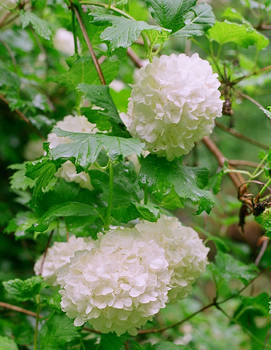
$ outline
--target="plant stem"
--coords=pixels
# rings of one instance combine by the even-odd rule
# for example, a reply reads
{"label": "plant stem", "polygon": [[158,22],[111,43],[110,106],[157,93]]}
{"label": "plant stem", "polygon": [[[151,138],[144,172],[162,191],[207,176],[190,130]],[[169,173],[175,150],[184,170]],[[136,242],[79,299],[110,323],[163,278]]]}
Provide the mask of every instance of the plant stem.
{"label": "plant stem", "polygon": [[36,350],[38,350],[38,334],[39,328],[40,312],[40,295],[37,295],[36,299],[37,301],[37,305],[36,320],[35,324],[34,341],[34,345],[33,349]]}
{"label": "plant stem", "polygon": [[97,6],[98,7],[102,7],[108,9],[109,9],[130,19],[134,19],[134,18],[130,16],[130,15],[123,11],[111,5],[110,7],[109,4],[102,3],[85,0],[83,0],[79,2],[81,3],[81,4]]}
{"label": "plant stem", "polygon": [[105,228],[108,229],[110,225],[111,221],[111,214],[112,208],[113,194],[114,180],[113,163],[110,159],[108,164],[109,170],[109,186],[108,203],[106,217],[105,224]]}
{"label": "plant stem", "polygon": [[271,177],[267,182],[261,189],[259,192],[259,196],[261,196],[265,191],[267,189],[271,182]]}
{"label": "plant stem", "polygon": [[81,16],[75,5],[71,3],[72,7],[72,8],[74,11],[82,32],[84,38],[87,45],[88,49],[93,61],[95,67],[98,74],[100,80],[103,85],[106,85],[106,82],[102,71],[100,65],[96,56],[88,35],[86,28],[84,24]]}
{"label": "plant stem", "polygon": [[72,29],[74,42],[74,46],[75,54],[79,55],[78,54],[78,45],[76,33],[76,29],[75,14],[73,8],[72,10]]}

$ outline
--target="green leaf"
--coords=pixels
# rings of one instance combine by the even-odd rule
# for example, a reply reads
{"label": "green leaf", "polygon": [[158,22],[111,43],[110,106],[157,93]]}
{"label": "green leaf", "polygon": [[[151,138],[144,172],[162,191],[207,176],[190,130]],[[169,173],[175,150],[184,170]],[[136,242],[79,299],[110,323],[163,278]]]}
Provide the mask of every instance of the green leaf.
{"label": "green leaf", "polygon": [[34,186],[35,182],[35,181],[30,178],[26,176],[26,163],[22,163],[24,164],[14,164],[9,167],[9,168],[13,170],[17,170],[10,178],[10,185],[12,190],[21,190],[25,191],[27,188],[31,188]]}
{"label": "green leaf", "polygon": [[58,136],[70,137],[71,142],[67,144],[62,144],[51,150],[51,153],[54,159],[74,157],[79,164],[83,167],[86,167],[95,162],[102,150],[105,150],[109,157],[113,159],[117,156],[122,155],[124,158],[134,153],[140,155],[144,146],[145,145],[138,140],[133,138],[125,138],[100,134],[73,133],[61,130],[61,129],[56,128],[52,131]]}
{"label": "green leaf", "polygon": [[258,316],[268,316],[269,312],[269,309],[268,304],[269,306],[270,296],[266,293],[262,293],[258,295],[251,297],[245,296],[241,296],[241,303],[234,313],[234,318],[236,319],[240,319],[246,323],[249,319],[249,323],[253,317]]}
{"label": "green leaf", "polygon": [[35,231],[45,231],[48,227],[51,221],[58,217],[67,217],[72,216],[76,217],[89,216],[94,216],[98,215],[96,209],[92,206],[88,204],[77,202],[69,202],[65,203],[61,203],[51,207],[39,220],[39,225],[35,225]]}
{"label": "green leaf", "polygon": [[79,336],[77,329],[73,324],[73,321],[64,315],[54,314],[45,322],[40,331],[40,350],[55,350],[66,349],[66,344],[78,338]]}
{"label": "green leaf", "polygon": [[241,23],[249,23],[244,18],[236,9],[229,7],[223,12],[222,17],[227,20]]}
{"label": "green leaf", "polygon": [[36,202],[40,200],[42,196],[46,191],[50,190],[53,185],[54,185],[56,181],[55,174],[57,169],[55,163],[49,160],[45,159],[44,160],[31,163],[27,163],[26,170],[27,168],[26,175],[32,179],[35,180],[35,184],[32,199],[35,206]]}
{"label": "green leaf", "polygon": [[28,26],[30,23],[33,27],[33,28],[37,33],[39,35],[47,40],[50,40],[51,34],[52,34],[47,22],[40,18],[35,14],[34,13],[29,11],[27,12],[21,11],[20,14],[20,18],[22,23],[22,27],[24,28]]}
{"label": "green leaf", "polygon": [[[99,85],[100,81],[99,77],[92,60],[91,57],[80,57],[75,60],[71,65],[69,70],[56,78],[57,83],[62,83],[67,86],[71,90],[75,90],[79,84],[83,83],[88,84],[90,83],[94,85]],[[119,61],[114,59],[107,58],[101,65],[102,70],[107,84],[109,85],[116,76],[117,76],[119,67]]]}
{"label": "green leaf", "polygon": [[153,155],[151,155],[141,160],[141,166],[142,164],[140,175],[143,186],[147,185],[152,193],[156,201],[162,206],[168,209],[176,209],[175,204],[179,207],[183,206],[185,200],[190,200],[194,203],[199,205],[198,214],[204,210],[209,213],[214,203],[210,192],[202,189],[202,185],[206,182],[206,171],[202,171],[202,169],[183,166],[179,160],[177,160],[170,162],[163,158],[159,158]]}
{"label": "green leaf", "polygon": [[144,204],[137,203],[136,206],[137,211],[140,213],[141,217],[142,218],[148,221],[152,222],[156,222],[160,216],[160,213],[159,208],[150,203],[144,205]]}
{"label": "green leaf", "polygon": [[223,22],[216,22],[213,27],[209,29],[208,33],[209,39],[217,42],[221,45],[228,43],[234,43],[242,47],[247,48],[252,45],[256,46],[259,51],[269,45],[269,40],[262,34],[256,31],[252,26],[245,24],[239,24],[231,22],[225,21]]}
{"label": "green leaf", "polygon": [[215,17],[212,10],[211,6],[207,4],[200,4],[195,6],[192,10],[187,13],[184,18],[185,26],[175,33],[175,36],[187,37],[196,36],[202,36],[215,22]]}
{"label": "green leaf", "polygon": [[92,14],[94,17],[93,23],[104,23],[108,22],[112,24],[112,26],[106,28],[101,34],[101,39],[105,41],[109,41],[110,45],[113,50],[120,47],[127,48],[131,46],[138,38],[143,30],[156,30],[161,31],[162,29],[161,27],[149,24],[143,21],[137,21],[132,19],[128,19],[123,17],[111,15],[102,15]]}
{"label": "green leaf", "polygon": [[89,100],[94,105],[102,108],[102,110],[98,109],[92,111],[92,113],[96,113],[98,117],[103,116],[109,117],[109,119],[118,124],[122,123],[118,112],[110,94],[109,88],[108,86],[94,85],[84,84],[80,84],[77,89],[84,94],[85,98]]}
{"label": "green leaf", "polygon": [[8,281],[4,281],[3,284],[5,290],[8,294],[8,296],[19,301],[26,301],[31,299],[40,292],[42,285],[42,278],[39,276],[35,276],[25,280],[17,279],[12,280]]}
{"label": "green leaf", "polygon": [[3,350],[18,350],[18,348],[15,342],[11,339],[6,337],[0,336],[0,349]]}
{"label": "green leaf", "polygon": [[184,15],[196,4],[196,0],[145,0],[150,5],[152,9],[151,13],[154,19],[163,27],[171,30],[175,32],[184,26],[185,22]]}
{"label": "green leaf", "polygon": [[16,239],[20,239],[27,238],[28,234],[28,230],[35,224],[37,223],[37,219],[32,212],[28,211],[29,212],[18,212],[15,217],[11,220],[10,221],[8,225],[3,232],[8,233],[14,233]]}
{"label": "green leaf", "polygon": [[181,345],[176,345],[173,343],[166,341],[162,341],[155,345],[154,348],[156,350],[182,350],[189,349],[185,346]]}
{"label": "green leaf", "polygon": [[257,275],[258,269],[255,264],[245,264],[228,254],[218,251],[215,261],[215,265],[210,265],[210,268],[214,275],[216,282],[217,288],[219,293],[224,293],[229,291],[229,282],[234,281],[232,280],[237,280],[241,281],[245,286]]}
{"label": "green leaf", "polygon": [[119,350],[123,349],[123,344],[125,340],[125,337],[123,336],[120,337],[112,333],[108,333],[110,334],[102,334],[101,337],[100,345],[99,350]]}

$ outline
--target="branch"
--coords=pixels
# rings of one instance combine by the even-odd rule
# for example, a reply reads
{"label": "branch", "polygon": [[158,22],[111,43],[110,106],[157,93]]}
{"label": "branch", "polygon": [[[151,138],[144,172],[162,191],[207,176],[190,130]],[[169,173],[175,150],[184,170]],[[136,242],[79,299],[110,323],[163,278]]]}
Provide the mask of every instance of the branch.
{"label": "branch", "polygon": [[[20,119],[27,123],[32,130],[42,139],[44,140],[44,138],[42,134],[40,132],[31,122],[20,110],[16,109],[14,109],[14,112],[18,115]],[[1,94],[0,95],[0,100],[6,104],[10,108],[8,100]]]}
{"label": "branch", "polygon": [[257,141],[258,140],[251,139],[251,138],[247,136],[242,134],[234,129],[226,127],[226,126],[221,123],[216,121],[215,123],[217,127],[226,132],[237,138],[249,143],[266,150],[269,150],[270,147]]}
{"label": "branch", "polygon": [[240,91],[238,92],[240,96],[248,100],[258,107],[262,112],[266,114],[266,108],[257,101],[248,95],[244,94],[244,93]]}
{"label": "branch", "polygon": [[255,261],[255,265],[257,266],[259,265],[262,258],[268,246],[269,240],[267,237],[265,240],[264,239],[261,245],[261,248],[257,257]]}
{"label": "branch", "polygon": [[255,75],[258,75],[267,71],[271,70],[271,65],[268,65],[268,66],[261,68],[258,70],[246,75],[244,75],[238,78],[234,79],[231,83],[235,85],[236,84],[237,84],[243,80],[251,77]]}
{"label": "branch", "polygon": [[[11,310],[25,314],[30,316],[37,317],[37,314],[36,313],[22,308],[17,306],[2,302],[0,302],[0,307]],[[42,316],[38,316],[41,318],[42,318]]]}
{"label": "branch", "polygon": [[140,59],[136,54],[131,48],[128,48],[127,50],[127,54],[129,57],[133,62],[137,68],[141,68],[143,65]]}
{"label": "branch", "polygon": [[46,245],[45,252],[44,252],[40,268],[39,275],[42,275],[44,265],[48,250],[50,244],[54,231],[52,230],[50,234]]}
{"label": "branch", "polygon": [[149,329],[141,330],[137,333],[140,334],[159,333],[161,333],[171,328],[175,328],[175,327],[179,326],[192,318],[198,314],[206,310],[215,305],[215,302],[213,302],[203,307],[197,311],[191,314],[182,320],[175,323],[166,327],[155,329]]}
{"label": "branch", "polygon": [[95,67],[98,74],[100,80],[103,85],[106,85],[106,82],[102,71],[98,60],[96,56],[92,45],[88,36],[87,31],[80,14],[76,7],[72,4],[71,3],[72,10],[73,10],[75,14],[79,24],[84,38],[87,45],[88,49],[93,61]]}
{"label": "branch", "polygon": [[[232,159],[228,160],[229,164],[233,166],[244,166],[254,168],[258,168],[259,166],[259,164],[258,163],[245,160],[230,160]],[[260,165],[260,168],[264,168],[264,166],[262,165]]]}
{"label": "branch", "polygon": [[[213,153],[217,160],[219,165],[222,167],[224,166],[225,161],[227,161],[227,158],[225,158],[221,151],[218,148],[214,142],[208,137],[204,137],[202,141],[211,152]],[[244,184],[244,179],[239,175],[241,174],[231,173],[229,172],[228,174],[236,188],[239,189],[240,186],[243,182]]]}

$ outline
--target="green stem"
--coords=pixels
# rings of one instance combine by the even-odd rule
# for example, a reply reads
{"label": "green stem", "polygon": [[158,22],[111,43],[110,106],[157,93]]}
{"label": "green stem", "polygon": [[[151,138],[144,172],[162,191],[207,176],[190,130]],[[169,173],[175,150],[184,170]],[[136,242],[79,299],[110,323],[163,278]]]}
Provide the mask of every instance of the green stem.
{"label": "green stem", "polygon": [[106,217],[105,224],[105,228],[108,229],[110,225],[111,221],[111,214],[112,208],[113,194],[114,180],[113,163],[110,159],[108,164],[109,170],[109,188],[108,203]]}
{"label": "green stem", "polygon": [[130,19],[134,19],[134,18],[130,16],[130,15],[123,11],[113,6],[109,6],[109,4],[102,3],[90,1],[88,0],[81,0],[80,3],[80,4],[91,5],[99,7],[103,7],[104,8],[109,9]]}
{"label": "green stem", "polygon": [[271,177],[267,182],[262,188],[259,193],[259,196],[261,196],[265,191],[267,189],[271,182]]}
{"label": "green stem", "polygon": [[76,27],[75,14],[73,9],[72,12],[72,28],[74,43],[75,54],[79,55],[78,54],[78,45],[76,33]]}
{"label": "green stem", "polygon": [[147,205],[148,201],[148,189],[146,184],[144,187],[144,204]]}
{"label": "green stem", "polygon": [[33,349],[36,350],[38,350],[38,334],[39,328],[40,312],[40,295],[37,295],[36,299],[37,303],[36,321],[35,323],[34,340],[34,345]]}
{"label": "green stem", "polygon": [[112,4],[112,0],[108,0],[108,9],[110,9]]}

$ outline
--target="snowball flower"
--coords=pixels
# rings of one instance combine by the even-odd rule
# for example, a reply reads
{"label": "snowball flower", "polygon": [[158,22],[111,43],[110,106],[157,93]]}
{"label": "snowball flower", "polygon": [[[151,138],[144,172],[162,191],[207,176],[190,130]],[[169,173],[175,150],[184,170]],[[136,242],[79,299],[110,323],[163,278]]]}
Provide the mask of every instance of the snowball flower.
{"label": "snowball flower", "polygon": [[59,28],[56,32],[56,33],[53,39],[54,47],[58,50],[65,54],[70,56],[74,54],[74,40],[72,32],[68,31],[64,28]]}
{"label": "snowball flower", "polygon": [[[56,127],[66,131],[84,133],[92,133],[92,134],[97,132],[96,125],[89,122],[85,116],[76,116],[68,115],[61,121],[56,124]],[[79,184],[82,188],[86,188],[90,190],[94,189],[93,188],[88,174],[84,172],[77,173],[75,165],[70,161],[66,161],[61,167],[55,175],[62,178],[68,182],[75,182]],[[60,137],[53,133],[49,133],[48,138],[49,146],[51,149],[56,147],[61,144],[70,143],[71,139],[68,137]]]}
{"label": "snowball flower", "polygon": [[183,298],[190,292],[192,285],[195,281],[205,270],[207,263],[208,263],[207,256],[209,249],[205,247],[197,232],[190,227],[183,226],[177,218],[165,216],[164,215],[155,223],[144,221],[136,225],[137,230],[147,239],[154,240],[158,245],[164,249],[167,260],[169,264],[169,270],[172,276],[170,283],[171,290],[169,294],[170,300],[172,301],[177,298]]}
{"label": "snowball flower", "polygon": [[82,250],[87,250],[89,251],[93,248],[94,244],[91,239],[83,238],[79,237],[71,236],[67,242],[57,242],[52,245],[47,251],[45,260],[43,255],[39,258],[35,264],[34,269],[36,275],[40,275],[42,262],[44,261],[41,276],[50,284],[57,285],[57,275],[60,269],[69,263],[71,259],[77,251]]}
{"label": "snowball flower", "polygon": [[99,239],[95,242],[96,246],[92,250],[78,251],[66,266],[58,271],[57,281],[61,287],[60,293],[62,297],[61,305],[62,309],[70,318],[74,318],[74,324],[79,327],[89,320],[95,329],[104,333],[115,332],[119,335],[128,332],[133,335],[137,334],[137,329],[143,325],[163,308],[175,289],[173,297],[186,295],[195,279],[203,272],[207,261],[207,250],[195,231],[180,224],[177,219],[163,216],[155,223],[144,221],[138,224],[133,228],[113,228],[105,235],[100,234]]}
{"label": "snowball flower", "polygon": [[24,156],[26,160],[35,160],[40,157],[44,154],[43,145],[43,141],[41,140],[30,140],[26,145],[24,149]]}
{"label": "snowball flower", "polygon": [[126,115],[122,114],[122,119],[132,136],[136,137],[145,142],[148,150],[160,156],[166,156],[168,160],[172,160],[176,157],[186,154],[193,148],[194,144],[210,133],[214,126],[214,119],[222,115],[222,106],[223,102],[220,98],[219,88],[220,84],[208,61],[201,59],[196,53],[190,57],[183,54],[178,55],[173,54],[169,56],[154,57],[153,62],[143,67],[136,72],[134,84],[128,106],[128,111]]}

